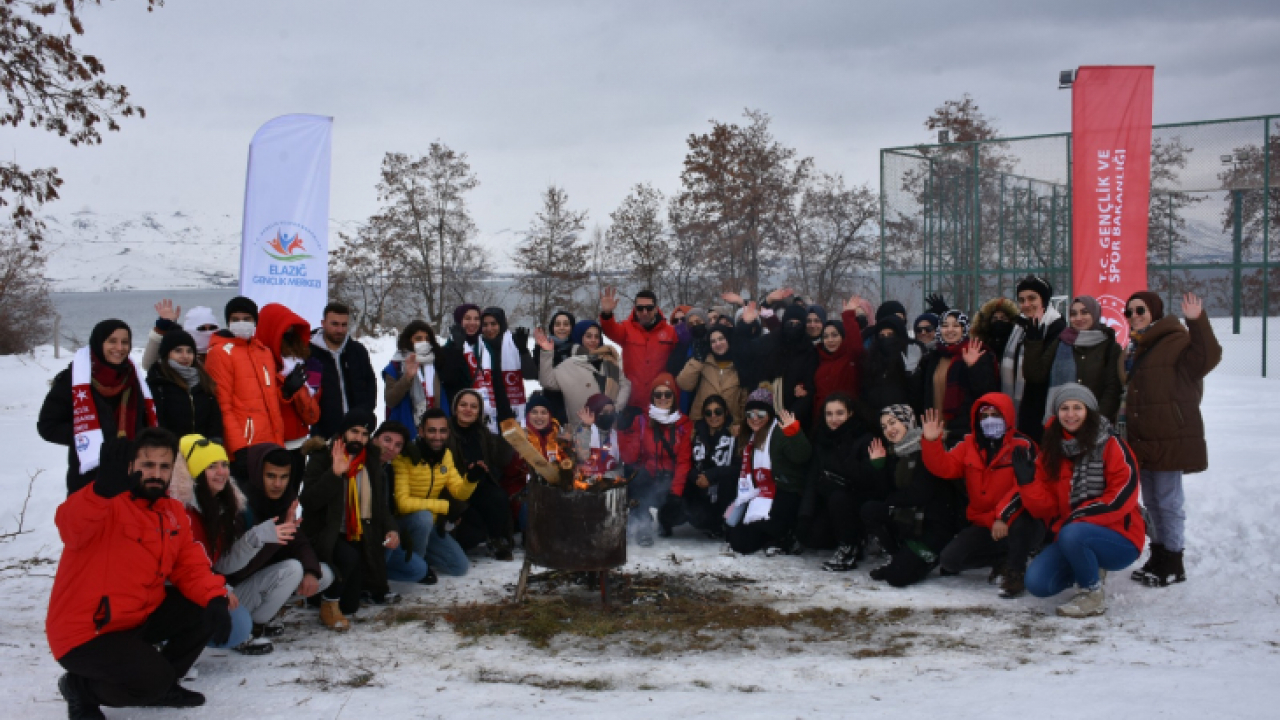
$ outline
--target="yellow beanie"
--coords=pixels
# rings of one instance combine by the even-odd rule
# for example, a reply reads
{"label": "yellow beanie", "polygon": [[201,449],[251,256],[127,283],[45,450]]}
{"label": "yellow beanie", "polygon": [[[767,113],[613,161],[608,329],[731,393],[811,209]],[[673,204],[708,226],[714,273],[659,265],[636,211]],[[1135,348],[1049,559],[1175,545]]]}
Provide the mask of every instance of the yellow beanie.
{"label": "yellow beanie", "polygon": [[210,465],[216,462],[230,462],[225,449],[220,445],[197,434],[184,436],[180,440],[180,449],[188,467],[190,474],[193,478],[197,477]]}

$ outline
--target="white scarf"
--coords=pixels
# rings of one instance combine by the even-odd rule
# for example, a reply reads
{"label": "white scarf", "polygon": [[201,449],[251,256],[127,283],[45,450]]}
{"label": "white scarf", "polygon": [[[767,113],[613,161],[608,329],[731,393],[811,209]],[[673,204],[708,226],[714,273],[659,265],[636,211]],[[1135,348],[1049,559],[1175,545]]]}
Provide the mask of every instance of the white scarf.
{"label": "white scarf", "polygon": [[[492,359],[482,337],[477,339],[475,346],[480,351],[480,357],[476,358],[474,347],[469,343],[463,343],[464,355],[474,378],[474,389],[480,393],[488,410],[486,419],[489,429],[493,432],[498,433],[496,398],[492,372]],[[502,336],[501,364],[502,372],[501,380],[517,422],[523,426],[526,400],[520,357],[510,331],[505,331]]]}
{"label": "white scarf", "polygon": [[682,416],[678,410],[666,410],[660,409],[653,405],[650,405],[648,413],[650,419],[661,424],[668,425],[673,424],[680,420]]}
{"label": "white scarf", "polygon": [[[1021,326],[1015,325],[1007,343],[1000,367],[1001,391],[1010,396],[1015,403],[1015,416],[1018,412],[1025,387],[1025,382],[1022,366],[1025,332]],[[1038,324],[1042,328],[1046,328],[1062,316],[1050,305],[1045,310]]]}
{"label": "white scarf", "polygon": [[[73,403],[73,441],[78,457],[81,475],[93,470],[99,466],[101,448],[104,440],[97,408],[92,395],[92,355],[89,347],[81,347],[72,359],[71,372]],[[155,408],[149,387],[138,366],[126,357],[127,362],[134,372],[145,401],[148,425],[153,427],[157,424]],[[129,402],[136,401],[130,397]]]}

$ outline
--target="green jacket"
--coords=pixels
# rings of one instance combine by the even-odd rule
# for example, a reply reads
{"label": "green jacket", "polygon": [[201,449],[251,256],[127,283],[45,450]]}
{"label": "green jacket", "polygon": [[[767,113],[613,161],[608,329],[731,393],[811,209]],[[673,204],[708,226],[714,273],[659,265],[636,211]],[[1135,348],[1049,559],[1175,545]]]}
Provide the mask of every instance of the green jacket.
{"label": "green jacket", "polygon": [[808,466],[812,453],[812,447],[799,422],[797,421],[785,428],[776,423],[771,429],[771,439],[769,443],[769,452],[774,480],[778,488],[792,492],[802,493],[807,483]]}

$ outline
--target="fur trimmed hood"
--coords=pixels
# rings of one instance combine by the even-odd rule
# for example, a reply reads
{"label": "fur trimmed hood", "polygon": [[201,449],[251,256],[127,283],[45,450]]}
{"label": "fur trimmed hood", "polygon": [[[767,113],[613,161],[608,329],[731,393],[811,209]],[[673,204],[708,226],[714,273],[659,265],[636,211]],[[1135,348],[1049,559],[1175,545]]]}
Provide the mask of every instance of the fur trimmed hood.
{"label": "fur trimmed hood", "polygon": [[970,335],[984,343],[990,343],[992,339],[990,332],[990,326],[991,318],[997,310],[1003,311],[1012,321],[1019,316],[1020,312],[1016,303],[1006,297],[998,297],[985,302],[979,311],[973,319],[970,329]]}

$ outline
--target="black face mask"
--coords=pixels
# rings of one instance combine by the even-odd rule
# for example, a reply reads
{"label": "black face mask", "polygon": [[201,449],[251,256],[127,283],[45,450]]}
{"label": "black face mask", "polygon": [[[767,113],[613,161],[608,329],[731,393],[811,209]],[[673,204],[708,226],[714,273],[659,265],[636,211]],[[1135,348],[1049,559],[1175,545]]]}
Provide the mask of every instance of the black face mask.
{"label": "black face mask", "polygon": [[355,456],[364,450],[365,444],[359,441],[344,441],[346,453],[351,456]]}
{"label": "black face mask", "polygon": [[783,327],[782,333],[785,340],[789,342],[795,342],[806,338],[804,325],[797,323],[789,323]]}
{"label": "black face mask", "polygon": [[903,344],[895,334],[888,336],[877,336],[876,341],[876,346],[880,353],[886,355],[890,355],[901,352]]}
{"label": "black face mask", "polygon": [[695,340],[699,340],[705,337],[707,333],[707,327],[704,325],[689,325],[689,330],[691,335]]}
{"label": "black face mask", "polygon": [[603,414],[596,417],[595,422],[596,427],[600,430],[606,432],[610,431],[613,427],[616,417],[614,414]]}
{"label": "black face mask", "polygon": [[1014,326],[1011,322],[999,320],[994,320],[989,324],[990,333],[993,339],[998,342],[1002,342],[1007,341],[1011,334]]}

